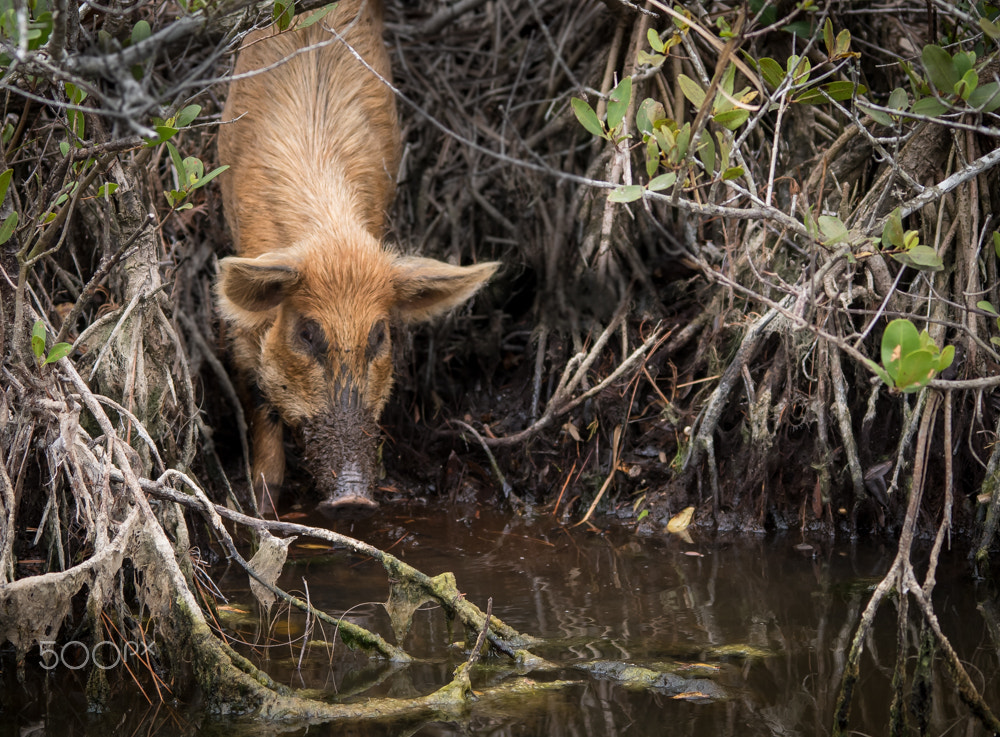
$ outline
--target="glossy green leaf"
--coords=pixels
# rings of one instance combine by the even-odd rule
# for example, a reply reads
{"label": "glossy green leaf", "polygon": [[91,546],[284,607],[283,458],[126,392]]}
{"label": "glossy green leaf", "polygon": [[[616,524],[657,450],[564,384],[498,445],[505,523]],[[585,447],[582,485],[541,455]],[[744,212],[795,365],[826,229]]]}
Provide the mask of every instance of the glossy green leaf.
{"label": "glossy green leaf", "polygon": [[874,109],[868,105],[858,101],[855,106],[860,110],[868,115],[878,124],[886,126],[892,126],[893,122],[892,118],[889,114],[879,110]]}
{"label": "glossy green leaf", "polygon": [[149,37],[151,34],[150,24],[145,20],[139,20],[136,23],[131,32],[131,41],[132,45],[137,44]]}
{"label": "glossy green leaf", "polygon": [[33,325],[31,333],[31,345],[34,355],[39,358],[43,356],[45,351],[46,331],[43,320],[37,320]]}
{"label": "glossy green leaf", "polygon": [[929,382],[934,372],[934,356],[929,350],[918,350],[905,355],[902,359],[894,377],[897,386],[902,392],[907,393],[917,391]]}
{"label": "glossy green leaf", "polygon": [[759,69],[766,83],[773,88],[776,89],[781,85],[786,75],[785,71],[778,62],[771,58],[766,57],[759,60]]}
{"label": "glossy green leaf", "polygon": [[696,107],[701,108],[705,100],[705,92],[697,82],[683,74],[679,74],[677,80],[685,97]]}
{"label": "glossy green leaf", "polygon": [[792,75],[793,79],[792,81],[794,85],[802,85],[808,82],[811,70],[811,63],[808,57],[802,57],[798,55],[791,55],[786,62],[786,69],[788,73]]}
{"label": "glossy green leaf", "polygon": [[605,138],[607,137],[602,124],[592,107],[584,100],[577,98],[571,98],[571,106],[577,119],[584,128],[593,135]]}
{"label": "glossy green leaf", "polygon": [[9,241],[13,234],[18,222],[18,212],[11,212],[0,225],[0,245],[2,245]]}
{"label": "glossy green leaf", "polygon": [[710,175],[714,172],[716,159],[716,148],[713,140],[710,135],[701,135],[699,145],[697,149],[697,154],[706,170]]}
{"label": "glossy green leaf", "polygon": [[954,86],[954,92],[964,100],[969,100],[970,96],[978,86],[978,75],[974,69],[970,69],[965,72],[961,78]]}
{"label": "glossy green leaf", "polygon": [[186,127],[194,121],[200,113],[202,109],[201,105],[193,104],[187,106],[177,113],[175,124],[178,129]]}
{"label": "glossy green leaf", "polygon": [[651,98],[646,98],[639,105],[636,112],[636,125],[638,130],[644,134],[649,135],[652,131],[657,122],[665,118],[665,111],[663,105],[658,101]]}
{"label": "glossy green leaf", "polygon": [[866,358],[864,361],[867,367],[877,374],[880,379],[887,385],[890,387],[894,387],[894,382],[891,377],[882,366],[871,360]]}
{"label": "glossy green leaf", "polygon": [[315,24],[324,17],[332,10],[336,7],[336,3],[331,3],[318,9],[301,19],[297,26],[298,29],[303,29]]}
{"label": "glossy green leaf", "polygon": [[647,31],[647,39],[651,47],[654,51],[662,54],[666,48],[658,33],[655,29],[649,28]]}
{"label": "glossy green leaf", "polygon": [[608,196],[608,200],[617,203],[626,203],[635,201],[639,199],[643,196],[644,188],[640,185],[628,185],[619,187],[613,191]]}
{"label": "glossy green leaf", "polygon": [[817,220],[820,231],[824,237],[824,242],[828,245],[832,245],[840,242],[846,239],[849,234],[849,230],[839,217],[822,215]]}
{"label": "glossy green leaf", "polygon": [[950,94],[961,77],[960,73],[956,70],[953,60],[950,54],[939,46],[931,44],[925,46],[921,55],[921,60],[931,82],[938,90]]}
{"label": "glossy green leaf", "polygon": [[915,101],[911,109],[914,114],[933,118],[941,115],[947,111],[948,107],[935,98],[928,96]]}
{"label": "glossy green leaf", "polygon": [[952,59],[953,66],[956,72],[960,77],[966,75],[968,72],[973,70],[977,55],[973,52],[958,51]]}
{"label": "glossy green leaf", "polygon": [[650,137],[646,147],[646,161],[645,161],[647,176],[652,177],[659,167],[660,163],[660,149],[655,138]]}
{"label": "glossy green leaf", "polygon": [[13,170],[9,168],[0,174],[0,204],[6,199],[7,192],[12,178]]}
{"label": "glossy green leaf", "polygon": [[982,16],[979,20],[979,26],[987,36],[994,40],[1000,38],[1000,25]]}
{"label": "glossy green leaf", "polygon": [[54,345],[49,352],[42,365],[53,363],[66,356],[71,352],[73,348],[72,344],[63,342]]}
{"label": "glossy green leaf", "polygon": [[902,248],[904,243],[904,232],[901,217],[901,208],[896,208],[889,215],[884,226],[881,241],[883,248]]}
{"label": "glossy green leaf", "polygon": [[938,271],[943,269],[943,262],[932,247],[924,245],[919,245],[904,252],[892,254],[892,258],[899,262],[916,269],[928,271]]}
{"label": "glossy green leaf", "polygon": [[905,110],[909,104],[908,95],[905,89],[898,87],[893,90],[888,99],[886,107],[896,110]]}
{"label": "glossy green leaf", "polygon": [[743,167],[738,166],[736,167],[727,168],[723,173],[721,179],[724,181],[728,181],[742,177],[744,173]]}
{"label": "glossy green leaf", "polygon": [[996,82],[990,82],[979,86],[974,89],[967,99],[970,106],[983,112],[993,112],[1000,107],[1000,85]]}
{"label": "glossy green leaf", "polygon": [[840,101],[851,99],[857,89],[857,94],[865,94],[868,90],[860,84],[855,89],[855,84],[846,80],[827,83],[816,89],[810,89],[795,98],[795,102],[806,104],[820,104],[827,103],[830,99]]}
{"label": "glossy green leaf", "polygon": [[911,321],[904,319],[895,319],[888,324],[883,333],[881,345],[881,356],[882,364],[894,378],[897,374],[901,360],[906,355],[920,349],[919,333]]}
{"label": "glossy green leaf", "polygon": [[627,111],[631,99],[632,85],[632,80],[630,76],[626,76],[611,92],[607,108],[607,124],[609,129],[614,130],[618,128],[621,124]]}
{"label": "glossy green leaf", "polygon": [[653,191],[660,191],[673,186],[677,180],[677,176],[675,172],[667,172],[667,173],[657,176],[648,183],[648,188]]}
{"label": "glossy green leaf", "polygon": [[823,27],[823,37],[828,56],[831,57],[835,56],[835,40],[834,38],[832,21],[828,16]]}
{"label": "glossy green leaf", "polygon": [[205,176],[199,178],[193,186],[196,187],[200,187],[213,179],[217,176],[225,171],[229,168],[229,165],[224,165],[215,169]]}
{"label": "glossy green leaf", "polygon": [[715,121],[729,130],[735,130],[745,123],[749,117],[749,111],[742,109],[732,109],[712,116]]}

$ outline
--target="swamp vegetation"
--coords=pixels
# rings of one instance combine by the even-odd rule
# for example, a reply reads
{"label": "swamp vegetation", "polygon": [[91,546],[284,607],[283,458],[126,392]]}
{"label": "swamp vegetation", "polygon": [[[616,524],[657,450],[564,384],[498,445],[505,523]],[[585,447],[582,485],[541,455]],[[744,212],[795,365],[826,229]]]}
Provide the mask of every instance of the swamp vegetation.
{"label": "swamp vegetation", "polygon": [[[850,731],[852,695],[874,616],[892,609],[899,620],[890,733],[908,730],[907,702],[939,658],[968,710],[992,733],[1000,724],[938,624],[933,601],[937,562],[954,534],[968,538],[976,575],[994,577],[1000,503],[997,387],[1000,337],[999,222],[1000,9],[984,1],[661,3],[495,0],[387,2],[387,31],[405,147],[391,223],[401,249],[461,263],[502,260],[505,269],[469,309],[399,339],[396,394],[383,418],[384,498],[428,495],[499,505],[513,515],[545,511],[568,524],[598,525],[602,513],[631,518],[641,534],[657,534],[687,508],[694,529],[882,537],[898,547],[895,560],[868,600],[841,667],[833,733]],[[231,381],[213,298],[215,265],[230,243],[221,216],[214,143],[232,52],[254,26],[324,21],[321,2],[0,2],[0,224],[0,583],[0,638],[4,680],[39,666],[44,641],[156,642],[159,655],[145,663],[150,699],[184,698],[198,689],[212,710],[306,723],[342,717],[358,706],[322,703],[274,684],[215,633],[202,564],[223,557],[247,566],[262,604],[288,595],[274,586],[290,535],[306,535],[380,560],[390,577],[390,603],[436,601],[465,632],[470,655],[447,687],[376,709],[462,709],[481,657],[512,659],[520,674],[546,671],[530,633],[510,629],[445,574],[432,579],[380,550],[329,531],[255,519],[246,471],[245,419]],[[375,633],[341,625],[340,637],[378,658],[402,661],[411,656]],[[96,706],[129,685],[93,668],[87,696]],[[544,688],[517,675],[497,689]],[[249,564],[242,554],[251,538],[259,551]],[[611,678],[630,672],[621,664],[604,668]]]}

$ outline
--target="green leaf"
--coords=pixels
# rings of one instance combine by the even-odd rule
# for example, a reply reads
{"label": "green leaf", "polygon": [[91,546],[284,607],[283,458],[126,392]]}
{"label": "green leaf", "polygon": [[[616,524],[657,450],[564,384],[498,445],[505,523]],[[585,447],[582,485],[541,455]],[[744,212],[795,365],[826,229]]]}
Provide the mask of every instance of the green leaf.
{"label": "green leaf", "polygon": [[896,87],[892,92],[889,97],[886,107],[897,110],[905,110],[908,106],[909,102],[906,90],[900,87]]}
{"label": "green leaf", "polygon": [[651,98],[646,98],[639,104],[636,114],[636,125],[639,131],[647,135],[651,134],[656,123],[665,118],[665,111],[663,105],[659,102]]}
{"label": "green leaf", "polygon": [[649,28],[647,31],[647,39],[651,47],[654,51],[662,54],[666,48],[658,33],[655,29]]}
{"label": "green leaf", "polygon": [[835,54],[835,48],[832,21],[828,16],[823,26],[823,37],[828,56],[832,58]]}
{"label": "green leaf", "polygon": [[881,345],[881,359],[883,365],[895,381],[903,357],[915,351],[920,349],[920,341],[918,332],[913,323],[906,319],[897,319],[890,322],[883,333]]}
{"label": "green leaf", "polygon": [[151,34],[150,24],[145,20],[139,20],[132,29],[131,34],[131,41],[132,45],[137,44],[149,37]]}
{"label": "green leaf", "polygon": [[919,245],[901,253],[896,253],[892,254],[892,258],[906,265],[919,270],[934,271],[938,271],[943,269],[943,262],[932,247],[924,245]]}
{"label": "green leaf", "polygon": [[881,240],[883,248],[902,248],[904,243],[904,232],[901,219],[901,209],[897,207],[890,214],[884,226]]}
{"label": "green leaf", "polygon": [[737,108],[715,114],[712,119],[729,130],[735,130],[745,123],[749,117],[749,111]]}
{"label": "green leaf", "polygon": [[648,184],[648,188],[653,191],[660,191],[673,186],[677,180],[677,176],[675,172],[667,172],[651,180]]}
{"label": "green leaf", "polygon": [[970,69],[965,72],[960,80],[954,85],[954,92],[964,100],[969,100],[970,96],[978,86],[979,79],[978,75],[974,69]]}
{"label": "green leaf", "polygon": [[307,28],[320,20],[336,7],[336,3],[331,3],[318,9],[309,15],[299,21],[297,27],[299,29]]}
{"label": "green leaf", "polygon": [[705,92],[697,82],[683,74],[679,74],[677,80],[685,97],[696,107],[701,108],[705,100]]}
{"label": "green leaf", "polygon": [[970,106],[983,112],[993,112],[1000,107],[1000,85],[996,81],[978,86],[968,97],[968,102]]}
{"label": "green leaf", "polygon": [[6,195],[11,181],[13,172],[12,168],[9,168],[0,174],[0,205],[6,199]]}
{"label": "green leaf", "polygon": [[652,177],[655,172],[659,167],[660,161],[660,150],[655,138],[650,137],[646,149],[646,171],[648,177]]}
{"label": "green leaf", "polygon": [[938,359],[934,367],[936,372],[940,374],[942,372],[952,365],[955,353],[955,346],[949,345],[943,348]]}
{"label": "green leaf", "polygon": [[793,85],[802,85],[808,82],[811,70],[811,63],[808,57],[801,57],[798,55],[791,55],[786,62],[786,69],[788,73],[793,76]]}
{"label": "green leaf", "polygon": [[59,144],[59,148],[63,157],[68,156],[70,149],[70,145],[68,141],[61,141]]}
{"label": "green leaf", "polygon": [[979,20],[980,27],[987,36],[994,40],[1000,38],[1000,25],[982,16]]}
{"label": "green leaf", "polygon": [[911,230],[904,233],[903,242],[903,248],[908,251],[909,251],[919,245],[919,232],[915,230]]}
{"label": "green leaf", "polygon": [[98,197],[103,197],[108,196],[114,193],[117,189],[119,185],[116,183],[111,182],[107,182],[101,186],[98,190]]}
{"label": "green leaf", "polygon": [[1000,347],[1000,338],[994,336],[989,339],[991,343]]}
{"label": "green leaf", "polygon": [[725,181],[736,179],[743,176],[745,170],[740,166],[728,168],[723,172],[721,179]]}
{"label": "green leaf", "polygon": [[0,245],[2,245],[9,241],[13,234],[18,222],[18,212],[11,212],[0,225]]}
{"label": "green leaf", "polygon": [[849,53],[851,38],[850,30],[844,29],[837,35],[835,46],[835,56],[842,56]]}
{"label": "green leaf", "polygon": [[275,0],[272,16],[273,20],[280,30],[287,30],[290,26],[295,14],[294,5],[294,1]]}
{"label": "green leaf", "polygon": [[626,76],[611,92],[607,108],[607,124],[609,129],[613,130],[618,129],[623,120],[631,99],[632,85],[632,80],[630,76]]}
{"label": "green leaf", "polygon": [[176,172],[179,183],[183,186],[187,180],[187,171],[184,162],[181,158],[177,148],[171,143],[167,142],[166,146],[174,168]]}
{"label": "green leaf", "polygon": [[605,138],[608,138],[602,124],[591,106],[583,100],[578,98],[571,98],[571,106],[577,119],[584,128],[593,135]]}
{"label": "green leaf", "polygon": [[202,186],[214,178],[228,169],[230,165],[223,165],[197,180],[197,181],[192,187],[197,188]]}
{"label": "green leaf", "polygon": [[941,47],[932,44],[925,46],[921,55],[921,60],[931,82],[938,90],[947,93],[951,93],[956,83],[960,80],[961,76],[956,69],[951,55]]}
{"label": "green leaf", "polygon": [[66,356],[71,352],[73,348],[72,344],[63,342],[54,345],[49,352],[48,356],[44,360],[43,365],[53,363]]}
{"label": "green leaf", "polygon": [[43,320],[37,320],[33,325],[31,333],[31,344],[32,350],[37,358],[41,358],[45,351],[46,330]]}
{"label": "green leaf", "polygon": [[[853,82],[847,81],[835,81],[823,85],[817,89],[810,89],[795,98],[794,102],[805,104],[823,104],[833,100],[840,101],[851,99],[855,93],[855,86]],[[864,86],[858,85],[857,94],[864,94],[868,91]]]}
{"label": "green leaf", "polygon": [[696,151],[706,170],[710,175],[714,173],[716,158],[716,148],[713,140],[710,135],[700,135],[700,143]]}
{"label": "green leaf", "polygon": [[660,67],[666,61],[666,57],[662,54],[652,54],[640,48],[637,53],[637,64],[640,66]]}
{"label": "green leaf", "polygon": [[965,75],[970,71],[972,71],[976,60],[976,54],[973,52],[967,52],[959,51],[953,56],[952,63],[956,72],[960,77]]}
{"label": "green leaf", "polygon": [[850,232],[844,223],[838,217],[822,215],[818,219],[818,225],[821,232],[825,237],[825,244],[830,245],[838,243],[846,239]]}
{"label": "green leaf", "polygon": [[992,238],[994,246],[994,250],[997,258],[1000,258],[1000,231],[993,231]]}
{"label": "green leaf", "polygon": [[187,127],[200,113],[202,109],[201,105],[193,104],[187,106],[177,113],[176,117],[175,124],[178,129]]}
{"label": "green leaf", "polygon": [[893,121],[889,114],[882,111],[871,108],[870,106],[861,102],[856,102],[856,107],[871,117],[878,124],[886,126],[893,126]]}
{"label": "green leaf", "polygon": [[644,188],[640,185],[628,185],[619,187],[608,195],[608,201],[619,203],[625,203],[632,202],[639,199],[643,196]]}
{"label": "green leaf", "polygon": [[987,312],[996,317],[1000,317],[1000,313],[998,313],[990,301],[982,300],[976,303],[977,308]]}
{"label": "green leaf", "polygon": [[918,350],[904,355],[894,379],[898,388],[905,393],[910,393],[918,390],[928,383],[934,374],[934,355],[928,350]]}
{"label": "green leaf", "polygon": [[786,75],[785,71],[778,62],[771,58],[766,57],[759,60],[759,68],[766,83],[776,90],[783,81]]}

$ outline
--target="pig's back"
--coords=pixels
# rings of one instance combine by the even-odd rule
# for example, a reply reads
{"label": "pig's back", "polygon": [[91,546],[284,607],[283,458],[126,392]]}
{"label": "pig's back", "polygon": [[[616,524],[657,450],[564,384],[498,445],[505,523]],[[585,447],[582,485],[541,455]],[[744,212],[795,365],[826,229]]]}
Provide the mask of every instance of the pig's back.
{"label": "pig's back", "polygon": [[[232,168],[221,177],[227,217],[240,255],[252,256],[290,246],[316,231],[340,230],[345,217],[357,221],[376,238],[382,237],[386,211],[391,202],[398,163],[399,134],[393,93],[326,28],[335,28],[349,45],[384,79],[390,78],[389,60],[381,36],[382,27],[379,9],[369,2],[340,2],[335,10],[310,28],[276,35],[270,29],[249,35],[243,44],[234,72],[235,76],[263,68],[267,71],[232,82],[223,116],[219,137],[220,161]],[[323,47],[303,51],[314,44]]]}

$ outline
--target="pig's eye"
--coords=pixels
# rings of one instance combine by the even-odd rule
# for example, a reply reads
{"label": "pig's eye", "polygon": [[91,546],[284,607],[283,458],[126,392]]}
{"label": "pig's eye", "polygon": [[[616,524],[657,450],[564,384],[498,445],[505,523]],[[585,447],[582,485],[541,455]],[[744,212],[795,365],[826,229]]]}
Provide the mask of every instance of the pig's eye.
{"label": "pig's eye", "polygon": [[368,360],[370,361],[382,354],[387,346],[388,329],[385,321],[378,321],[372,327],[368,337],[367,356]]}
{"label": "pig's eye", "polygon": [[298,338],[304,350],[314,356],[320,356],[325,354],[327,345],[325,335],[320,325],[315,320],[303,320],[298,327]]}

